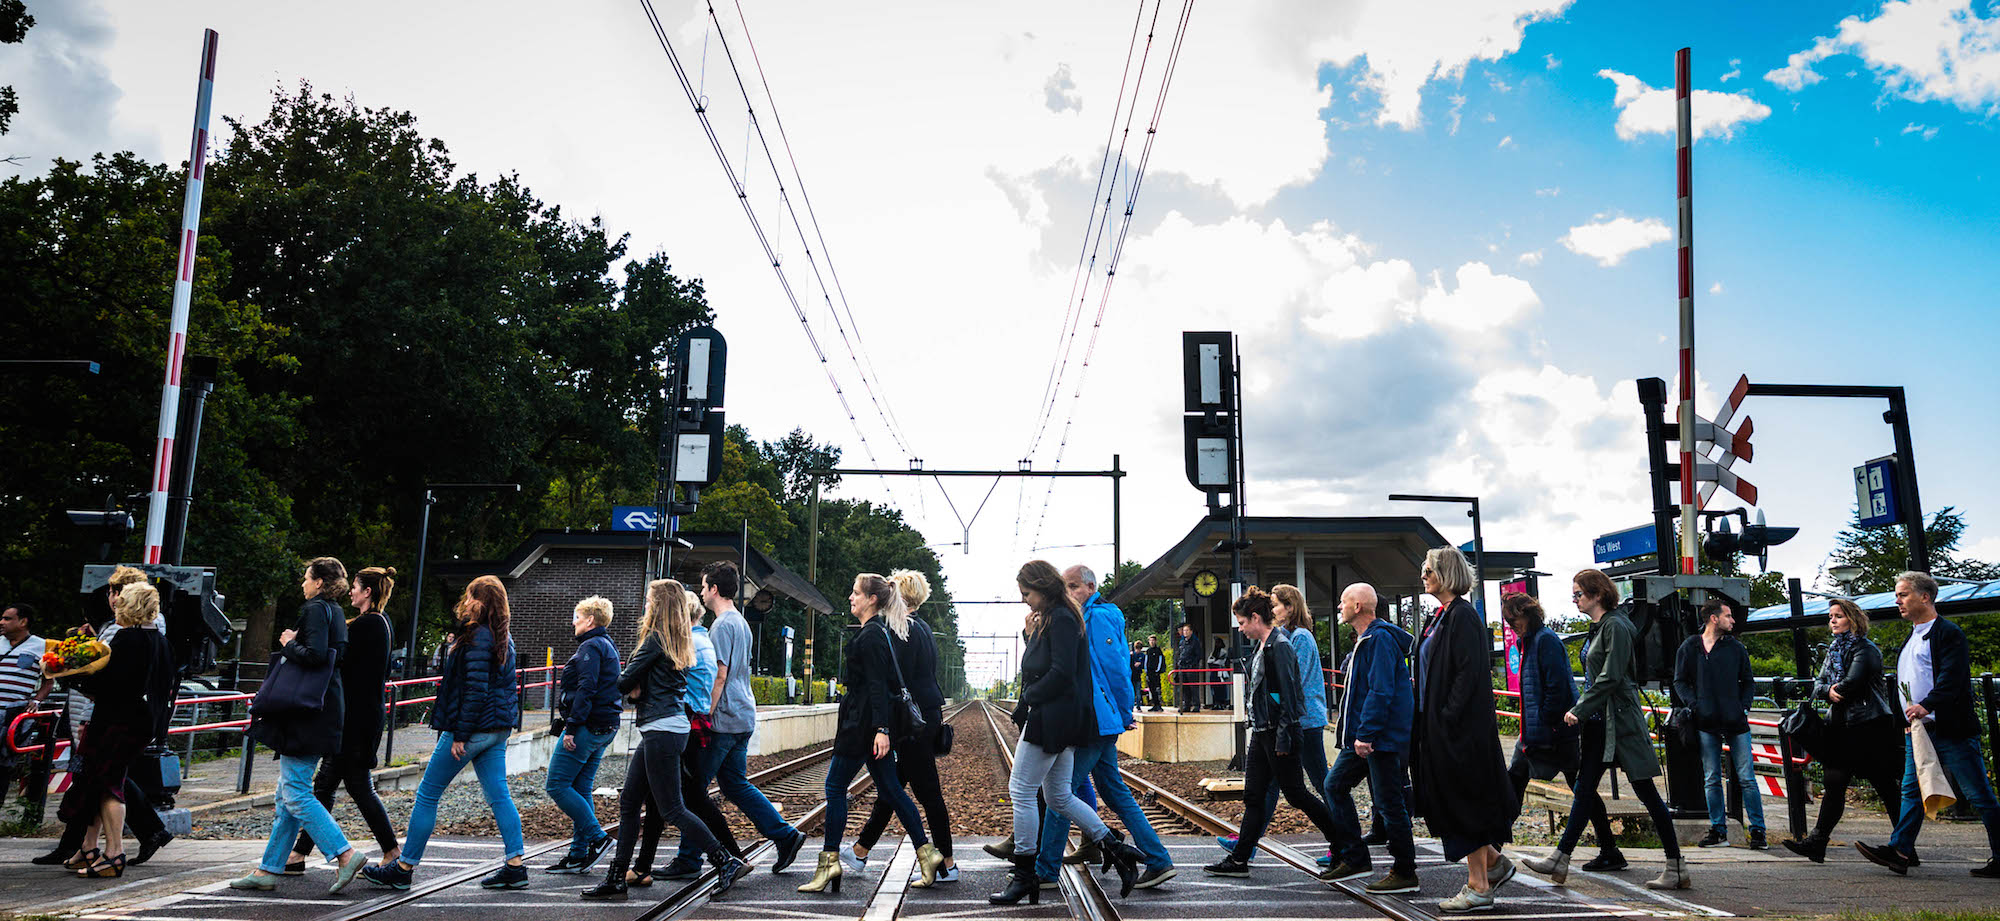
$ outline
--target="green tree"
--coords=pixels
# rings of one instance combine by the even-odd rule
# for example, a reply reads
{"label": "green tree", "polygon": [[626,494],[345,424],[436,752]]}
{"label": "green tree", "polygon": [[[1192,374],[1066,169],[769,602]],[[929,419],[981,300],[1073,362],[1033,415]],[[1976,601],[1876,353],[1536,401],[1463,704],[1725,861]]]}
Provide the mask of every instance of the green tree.
{"label": "green tree", "polygon": [[[23,0],[0,0],[0,43],[15,44],[23,42],[27,32],[35,23],[34,17],[27,12]],[[14,86],[0,86],[0,134],[5,134],[9,129],[12,117],[20,112],[18,98]],[[9,157],[7,162],[17,162],[16,158]]]}
{"label": "green tree", "polygon": [[[1857,508],[1850,518],[1850,524],[1836,536],[1835,547],[1825,566],[1850,565],[1860,567],[1863,573],[1850,584],[1856,592],[1892,591],[1896,575],[1908,569],[1909,545],[1906,528],[1899,526],[1865,528],[1861,526]],[[1960,557],[1957,552],[1966,527],[1963,515],[1948,505],[1929,516],[1925,528],[1932,575],[1981,580],[2000,578],[2000,565]]]}

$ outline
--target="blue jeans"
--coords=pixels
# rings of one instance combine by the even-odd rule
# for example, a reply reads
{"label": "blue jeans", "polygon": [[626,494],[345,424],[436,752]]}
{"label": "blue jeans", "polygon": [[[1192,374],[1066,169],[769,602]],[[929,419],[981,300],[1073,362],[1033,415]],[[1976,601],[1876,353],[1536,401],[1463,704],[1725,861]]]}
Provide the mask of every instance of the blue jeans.
{"label": "blue jeans", "polygon": [[837,852],[846,826],[848,807],[847,787],[864,766],[874,780],[874,788],[877,796],[890,804],[914,844],[919,848],[929,843],[918,809],[896,774],[894,753],[873,760],[836,753],[831,760],[824,790],[826,805],[823,851]]}
{"label": "blue jeans", "polygon": [[581,854],[593,842],[605,835],[596,817],[592,794],[603,752],[613,739],[617,731],[595,732],[585,727],[573,727],[566,737],[574,740],[575,750],[571,752],[561,741],[556,744],[549,763],[545,788],[552,800],[571,820],[573,827],[571,852]]}
{"label": "blue jeans", "polygon": [[[717,783],[723,796],[737,807],[755,826],[761,835],[773,841],[785,841],[800,833],[784,819],[764,795],[747,778],[747,749],[752,733],[718,733],[713,733],[710,744],[703,750],[696,766],[695,788],[705,790],[711,781]],[[678,853],[685,860],[698,863],[703,856],[684,843]]]}
{"label": "blue jeans", "polygon": [[321,760],[320,756],[280,756],[280,783],[276,792],[274,825],[259,867],[270,874],[283,874],[294,842],[303,828],[327,857],[334,858],[350,849],[348,841],[326,807],[315,798],[312,792],[313,777]]}
{"label": "blue jeans", "polygon": [[455,735],[441,731],[417,792],[400,861],[413,868],[419,865],[428,841],[434,829],[439,801],[448,784],[469,762],[474,769],[486,801],[495,818],[509,860],[522,857],[525,851],[520,816],[509,792],[506,773],[506,742],[511,734],[507,729],[473,734],[463,738],[466,747],[463,761],[452,756]]}
{"label": "blue jeans", "polygon": [[[1144,854],[1147,867],[1154,869],[1172,868],[1174,864],[1171,857],[1118,772],[1117,736],[1102,736],[1093,744],[1073,748],[1072,787],[1078,799],[1083,801],[1085,790],[1093,784],[1105,803],[1123,822],[1132,835],[1132,843]],[[1036,870],[1040,879],[1057,878],[1071,824],[1067,817],[1054,810],[1046,810],[1042,823]]]}
{"label": "blue jeans", "polygon": [[[1978,736],[1954,740],[1933,735],[1932,739],[1941,767],[1967,799],[1968,804],[1978,811],[1989,841],[1989,857],[2000,858],[2000,808],[1988,780]],[[1902,814],[1889,843],[1903,854],[1911,853],[1926,817],[1909,738],[1905,736],[1905,768],[1902,783]]]}
{"label": "blue jeans", "polygon": [[[1310,783],[1311,789],[1324,795],[1329,777],[1329,767],[1326,758],[1324,742],[1324,727],[1301,730],[1304,738],[1302,750],[1299,754],[1302,767]],[[1282,794],[1280,787],[1272,786],[1267,796],[1267,810],[1274,815]]]}
{"label": "blue jeans", "polygon": [[1362,837],[1357,808],[1351,790],[1365,778],[1369,785],[1373,813],[1386,830],[1393,871],[1413,875],[1416,869],[1411,819],[1405,803],[1405,771],[1402,753],[1375,749],[1366,759],[1350,749],[1344,749],[1337,757],[1322,789],[1333,818],[1339,846],[1334,855],[1335,859],[1361,866],[1372,866],[1372,859]]}
{"label": "blue jeans", "polygon": [[1753,830],[1762,832],[1765,828],[1761,791],[1756,779],[1751,734],[1747,729],[1741,734],[1725,739],[1721,734],[1704,731],[1699,732],[1709,821],[1713,828],[1725,828],[1727,823],[1727,805],[1722,768],[1722,745],[1728,744],[1735,778],[1742,790],[1746,826]]}

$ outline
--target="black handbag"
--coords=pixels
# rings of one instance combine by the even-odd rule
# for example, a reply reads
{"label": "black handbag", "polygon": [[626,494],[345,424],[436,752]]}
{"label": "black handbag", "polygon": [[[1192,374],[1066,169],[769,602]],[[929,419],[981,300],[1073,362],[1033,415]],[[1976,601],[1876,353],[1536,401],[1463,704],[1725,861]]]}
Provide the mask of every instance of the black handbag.
{"label": "black handbag", "polygon": [[312,666],[303,665],[281,652],[271,657],[266,677],[250,703],[250,711],[255,715],[263,717],[318,711],[324,708],[326,697],[336,664],[336,655],[329,654],[321,664]]}
{"label": "black handbag", "polygon": [[1678,706],[1671,709],[1667,722],[1667,727],[1682,745],[1693,748],[1698,745],[1700,741],[1694,712],[1691,708]]}
{"label": "black handbag", "polygon": [[1790,738],[1793,745],[1817,756],[1823,746],[1825,737],[1825,723],[1818,711],[1809,703],[1802,702],[1798,707],[1785,713],[1781,719],[1781,731]]}
{"label": "black handbag", "polygon": [[899,679],[899,686],[891,695],[890,729],[893,738],[900,741],[917,738],[925,731],[927,724],[921,709],[914,700],[908,689],[908,680],[903,676],[894,649],[894,642],[885,625],[883,632],[894,671]]}
{"label": "black handbag", "polygon": [[941,757],[950,755],[955,739],[954,727],[948,723],[939,725],[933,751],[935,755]]}

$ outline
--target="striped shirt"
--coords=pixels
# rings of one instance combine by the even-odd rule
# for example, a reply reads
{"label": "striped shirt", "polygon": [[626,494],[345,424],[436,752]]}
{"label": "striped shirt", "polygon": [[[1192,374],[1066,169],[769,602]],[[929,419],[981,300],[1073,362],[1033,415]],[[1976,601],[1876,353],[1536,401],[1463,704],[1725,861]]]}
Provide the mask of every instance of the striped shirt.
{"label": "striped shirt", "polygon": [[0,709],[10,709],[24,705],[32,698],[43,682],[42,656],[46,650],[45,639],[31,634],[17,645],[0,636]]}

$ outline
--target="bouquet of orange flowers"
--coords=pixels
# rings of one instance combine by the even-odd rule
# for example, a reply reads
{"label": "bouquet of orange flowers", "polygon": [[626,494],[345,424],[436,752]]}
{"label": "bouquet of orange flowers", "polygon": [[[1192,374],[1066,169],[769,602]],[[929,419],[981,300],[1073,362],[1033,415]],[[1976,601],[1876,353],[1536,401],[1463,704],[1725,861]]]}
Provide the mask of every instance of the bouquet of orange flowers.
{"label": "bouquet of orange flowers", "polygon": [[72,630],[62,639],[48,644],[43,659],[44,672],[51,678],[62,678],[95,673],[108,665],[110,650],[108,645],[77,628]]}

